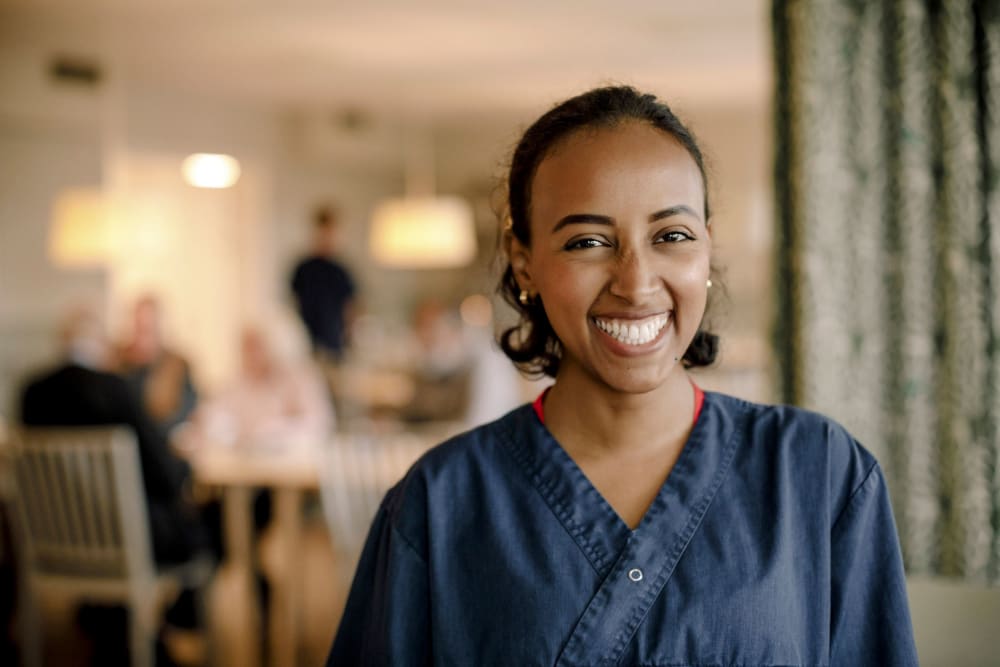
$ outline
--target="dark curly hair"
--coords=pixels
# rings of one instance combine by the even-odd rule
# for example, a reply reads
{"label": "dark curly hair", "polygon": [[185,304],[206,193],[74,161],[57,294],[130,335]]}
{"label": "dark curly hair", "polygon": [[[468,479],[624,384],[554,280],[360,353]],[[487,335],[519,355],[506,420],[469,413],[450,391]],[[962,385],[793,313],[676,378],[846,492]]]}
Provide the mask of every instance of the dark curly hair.
{"label": "dark curly hair", "polygon": [[[530,200],[531,186],[538,166],[556,144],[582,128],[608,128],[629,120],[645,122],[670,135],[684,147],[696,163],[702,178],[706,222],[710,216],[706,171],[702,154],[693,135],[665,104],[651,94],[642,93],[629,86],[613,86],[594,89],[560,103],[542,116],[526,130],[514,150],[507,178],[505,228],[525,246],[530,246]],[[561,343],[551,326],[541,301],[536,299],[526,305],[519,302],[520,290],[508,257],[498,287],[499,294],[521,315],[518,324],[502,332],[498,340],[504,352],[521,370],[529,374],[556,376],[561,359]],[[716,360],[719,338],[701,326],[683,357],[685,367],[708,366]]]}

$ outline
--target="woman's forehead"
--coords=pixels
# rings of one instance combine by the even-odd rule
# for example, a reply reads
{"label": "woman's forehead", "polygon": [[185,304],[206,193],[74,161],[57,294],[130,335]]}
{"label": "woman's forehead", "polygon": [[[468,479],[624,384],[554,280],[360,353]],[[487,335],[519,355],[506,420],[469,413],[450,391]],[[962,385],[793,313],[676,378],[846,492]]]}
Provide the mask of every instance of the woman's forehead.
{"label": "woman's forehead", "polygon": [[673,136],[646,123],[634,122],[615,126],[580,130],[567,137],[540,162],[532,183],[532,209],[584,204],[592,200],[614,206],[616,200],[681,200],[664,202],[694,204],[701,210],[704,193],[700,170],[688,151]]}
{"label": "woman's forehead", "polygon": [[606,150],[613,148],[628,150],[630,146],[651,142],[664,142],[669,145],[678,148],[686,155],[687,151],[674,135],[644,120],[636,119],[625,119],[612,124],[587,125],[574,129],[554,142],[544,153],[539,164],[566,154],[581,150]]}

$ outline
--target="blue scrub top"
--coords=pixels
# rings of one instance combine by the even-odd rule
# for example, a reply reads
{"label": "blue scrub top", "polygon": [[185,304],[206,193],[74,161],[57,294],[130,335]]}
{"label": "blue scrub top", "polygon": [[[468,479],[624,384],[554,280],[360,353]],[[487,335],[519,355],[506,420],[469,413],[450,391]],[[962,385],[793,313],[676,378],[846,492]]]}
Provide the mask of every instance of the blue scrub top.
{"label": "blue scrub top", "polygon": [[430,450],[388,494],[375,518],[327,665],[565,665],[722,666],[917,665],[901,559],[885,481],[876,460],[840,426],[822,416],[795,408],[758,405],[707,391],[703,409],[676,464],[639,526],[631,531],[527,406]]}

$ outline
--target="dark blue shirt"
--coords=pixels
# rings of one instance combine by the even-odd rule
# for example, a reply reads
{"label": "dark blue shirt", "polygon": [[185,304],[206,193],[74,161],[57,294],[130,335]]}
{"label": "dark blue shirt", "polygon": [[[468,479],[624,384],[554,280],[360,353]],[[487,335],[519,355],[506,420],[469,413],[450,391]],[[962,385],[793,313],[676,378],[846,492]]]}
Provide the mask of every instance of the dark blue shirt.
{"label": "dark blue shirt", "polygon": [[322,349],[337,357],[341,356],[345,345],[345,308],[354,296],[356,289],[350,274],[340,263],[326,257],[316,256],[304,260],[297,265],[292,275],[291,286],[297,300],[300,314],[315,348]]}
{"label": "dark blue shirt", "polygon": [[527,406],[431,450],[386,497],[372,527],[328,662],[332,665],[607,665],[682,666],[917,665],[902,564],[885,482],[877,462],[843,428],[818,415],[794,408],[757,405],[707,392],[703,410],[673,470],[636,530],[629,529]]}

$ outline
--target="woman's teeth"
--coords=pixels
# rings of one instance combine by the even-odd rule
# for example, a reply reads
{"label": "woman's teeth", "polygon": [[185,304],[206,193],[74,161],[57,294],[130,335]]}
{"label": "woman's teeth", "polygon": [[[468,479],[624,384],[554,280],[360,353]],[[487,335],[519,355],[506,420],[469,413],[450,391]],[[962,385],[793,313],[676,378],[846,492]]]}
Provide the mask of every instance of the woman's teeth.
{"label": "woman's teeth", "polygon": [[668,318],[665,314],[642,320],[643,321],[610,320],[595,318],[596,326],[623,344],[636,346],[648,343],[655,339],[662,329],[667,324]]}

